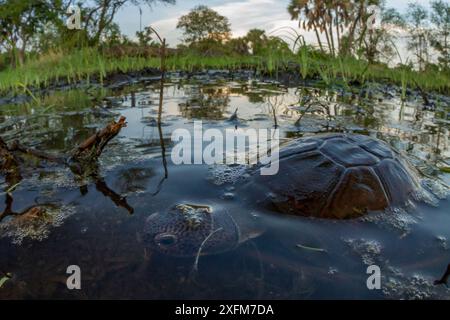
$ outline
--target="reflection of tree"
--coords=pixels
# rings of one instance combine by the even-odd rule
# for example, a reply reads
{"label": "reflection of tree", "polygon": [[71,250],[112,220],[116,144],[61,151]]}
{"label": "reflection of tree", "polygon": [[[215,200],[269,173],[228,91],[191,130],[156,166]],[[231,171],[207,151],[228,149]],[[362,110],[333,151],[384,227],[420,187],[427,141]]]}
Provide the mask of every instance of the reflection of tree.
{"label": "reflection of tree", "polygon": [[191,89],[191,92],[187,92],[189,97],[186,103],[180,104],[179,107],[182,116],[188,119],[204,119],[221,120],[229,105],[230,101],[229,95],[231,90],[227,87],[208,87],[200,88],[196,87],[195,89]]}
{"label": "reflection of tree", "polygon": [[9,127],[7,132],[2,135],[6,138],[12,138],[20,140],[23,144],[34,145],[40,144],[40,148],[47,150],[62,151],[69,150],[75,145],[83,141],[95,132],[95,127],[88,128],[88,126],[98,123],[98,119],[93,116],[90,112],[75,112],[73,113],[66,113],[59,116],[44,114],[36,116],[32,116],[23,120],[17,119],[13,126]]}
{"label": "reflection of tree", "polygon": [[157,195],[160,191],[164,182],[164,181],[168,179],[168,169],[166,157],[166,151],[163,132],[162,129],[162,117],[164,94],[164,87],[166,72],[165,59],[166,61],[166,38],[162,39],[160,35],[154,30],[153,30],[159,39],[162,46],[161,51],[161,76],[159,92],[159,96],[158,119],[157,124],[158,130],[161,149],[162,161],[164,169],[164,175],[158,184],[157,189],[153,195]]}
{"label": "reflection of tree", "polygon": [[347,96],[343,96],[337,95],[336,100],[340,105],[337,111],[337,116],[350,116],[352,122],[364,128],[376,129],[378,137],[389,142],[397,148],[406,152],[411,156],[421,160],[430,165],[436,167],[439,161],[448,157],[449,148],[448,129],[439,119],[439,113],[436,112],[423,110],[415,104],[408,103],[404,102],[400,104],[388,101],[384,102],[376,97],[366,97],[357,95]]}
{"label": "reflection of tree", "polygon": [[264,95],[260,93],[258,93],[249,92],[245,94],[248,98],[249,102],[255,104],[259,103],[263,103],[264,101]]}
{"label": "reflection of tree", "polygon": [[232,92],[247,97],[250,103],[256,104],[263,103],[265,98],[268,94],[258,90],[252,90],[247,86],[242,86],[241,88],[237,89],[233,89]]}
{"label": "reflection of tree", "polygon": [[167,179],[168,179],[168,169],[167,165],[166,152],[165,143],[163,137],[162,127],[161,122],[158,122],[158,129],[160,140],[161,151],[163,167],[164,167],[164,175],[162,179],[160,181],[157,187],[157,189],[153,195],[157,195],[161,190],[163,182]]}
{"label": "reflection of tree", "polygon": [[10,120],[11,125],[0,131],[3,137],[7,140],[16,139],[20,140],[23,144],[39,146],[47,150],[62,151],[70,150],[74,145],[81,142],[93,133],[95,130],[93,125],[98,124],[99,119],[92,110],[86,107],[91,106],[93,102],[88,94],[83,91],[71,90],[66,92],[54,92],[47,96],[39,97],[40,105],[36,106],[36,103],[28,103],[24,105],[15,106],[14,110],[0,110],[0,114],[7,115],[6,119]]}
{"label": "reflection of tree", "polygon": [[273,97],[275,92],[280,92],[280,90],[284,92],[284,93],[288,93],[285,91],[277,85],[267,84],[265,84],[262,89],[260,85],[258,85],[254,87],[243,86],[241,91],[237,91],[236,93],[240,94],[247,97],[249,102],[257,104],[258,103],[263,103],[267,101],[270,97]]}

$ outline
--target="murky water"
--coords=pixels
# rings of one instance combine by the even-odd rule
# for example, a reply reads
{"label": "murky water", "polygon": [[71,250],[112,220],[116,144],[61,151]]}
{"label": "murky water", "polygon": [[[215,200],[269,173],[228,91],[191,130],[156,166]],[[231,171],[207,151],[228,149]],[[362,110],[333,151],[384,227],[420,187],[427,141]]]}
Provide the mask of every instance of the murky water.
{"label": "murky water", "polygon": [[[431,112],[422,108],[420,96],[412,94],[404,104],[397,88],[373,85],[353,93],[339,88],[331,92],[311,85],[290,88],[274,82],[199,79],[191,81],[173,78],[165,84],[161,128],[157,126],[159,90],[157,82],[100,92],[93,90],[77,90],[55,93],[40,100],[40,107],[33,103],[0,107],[0,135],[7,141],[18,138],[24,144],[55,153],[68,151],[118,115],[127,116],[128,126],[108,146],[100,160],[99,179],[75,177],[68,169],[56,166],[43,166],[25,173],[24,178],[9,196],[2,193],[0,210],[20,213],[38,204],[47,208],[45,216],[32,223],[6,215],[0,223],[0,278],[9,277],[0,288],[0,298],[128,298],[165,299],[188,298],[283,299],[364,298],[375,299],[450,298],[450,291],[443,286],[434,286],[433,281],[441,277],[450,261],[450,202],[445,193],[450,177],[436,168],[450,166],[449,127],[449,98],[435,97],[436,106]],[[387,214],[372,214],[362,219],[347,221],[330,221],[260,212],[243,198],[234,182],[243,172],[241,167],[197,165],[174,166],[170,157],[172,131],[183,127],[192,132],[194,120],[203,120],[203,128],[279,128],[282,141],[323,132],[356,132],[380,138],[401,152],[432,181],[444,185],[436,191],[441,198],[436,205],[420,203],[406,211]],[[216,212],[225,210],[241,217],[241,230],[253,230],[262,226],[248,241],[220,254],[181,258],[165,254],[146,245],[143,225],[150,214],[167,212],[174,205],[184,203],[208,205]],[[77,264],[82,270],[82,290],[68,291],[66,267]],[[368,290],[366,268],[374,263],[381,268],[382,290]],[[304,110],[298,103],[307,95],[329,107]],[[237,108],[238,120],[228,121]],[[10,188],[3,182],[2,191]]]}

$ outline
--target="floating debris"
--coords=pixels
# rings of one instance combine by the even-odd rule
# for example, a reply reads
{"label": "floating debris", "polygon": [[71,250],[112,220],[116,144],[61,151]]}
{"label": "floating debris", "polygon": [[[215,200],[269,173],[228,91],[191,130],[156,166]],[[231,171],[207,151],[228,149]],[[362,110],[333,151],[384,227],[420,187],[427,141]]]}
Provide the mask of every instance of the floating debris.
{"label": "floating debris", "polygon": [[5,283],[12,278],[12,274],[11,273],[7,273],[2,277],[0,279],[0,288],[2,288]]}
{"label": "floating debris", "polygon": [[448,287],[448,279],[450,275],[450,264],[449,264],[443,276],[438,280],[436,280],[434,281],[434,285],[438,285],[443,284],[447,287]]}
{"label": "floating debris", "polygon": [[312,247],[299,244],[297,244],[296,247],[307,250],[312,251],[325,253],[328,251],[325,249]]}
{"label": "floating debris", "polygon": [[218,186],[231,183],[231,184],[236,182],[245,175],[248,170],[248,167],[243,165],[235,165],[231,166],[225,165],[218,165],[210,167],[209,174],[210,172],[209,180],[213,182],[214,184]]}
{"label": "floating debris", "polygon": [[408,235],[412,231],[412,226],[416,224],[417,220],[411,213],[406,210],[398,208],[392,208],[386,212],[373,213],[360,218],[361,221],[373,223],[383,228],[388,228],[392,229],[397,230],[401,233],[400,237],[402,238]]}
{"label": "floating debris", "polygon": [[402,276],[401,278],[395,277],[391,277],[387,279],[387,281],[383,282],[382,289],[383,294],[390,299],[413,300],[444,299],[448,298],[444,296],[435,291],[434,286],[431,280],[424,277],[420,275],[414,275],[410,277]]}
{"label": "floating debris", "polygon": [[11,238],[13,244],[21,245],[24,239],[29,239],[39,241],[46,239],[49,235],[52,228],[58,227],[62,225],[64,221],[75,213],[75,208],[71,206],[63,206],[59,207],[55,206],[38,206],[30,209],[18,216],[10,216],[6,218],[0,223],[1,237]]}
{"label": "floating debris", "polygon": [[382,248],[381,244],[377,240],[355,239],[348,239],[343,241],[348,245],[349,245],[352,250],[361,257],[363,263],[368,266],[375,264],[380,261],[380,257]]}

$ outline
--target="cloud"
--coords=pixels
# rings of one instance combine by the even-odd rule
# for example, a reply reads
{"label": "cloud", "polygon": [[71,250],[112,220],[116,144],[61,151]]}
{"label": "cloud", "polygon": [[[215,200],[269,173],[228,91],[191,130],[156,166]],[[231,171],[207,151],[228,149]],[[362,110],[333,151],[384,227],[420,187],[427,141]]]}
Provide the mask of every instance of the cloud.
{"label": "cloud", "polygon": [[[214,10],[225,16],[230,20],[233,36],[238,37],[245,35],[250,29],[255,28],[266,30],[267,33],[279,36],[287,40],[294,37],[293,32],[285,27],[291,27],[304,36],[307,43],[313,44],[317,44],[315,33],[303,30],[298,27],[298,22],[290,20],[290,16],[287,10],[289,0],[221,0],[200,1]],[[177,22],[181,16],[186,14],[193,8],[199,4],[200,0],[179,0],[175,6],[159,6],[154,8],[154,10],[146,10],[144,16],[144,26],[149,23],[159,31],[167,40],[170,46],[175,46],[182,42],[182,32],[176,29]],[[125,11],[120,13],[118,21],[126,34],[133,37],[139,22],[136,8],[129,7]],[[387,0],[387,6],[397,8],[403,13],[405,12],[407,5],[411,0]],[[423,5],[429,5],[429,0],[423,0]],[[401,48],[403,56],[405,49]],[[405,47],[402,42],[400,47]]]}
{"label": "cloud", "polygon": [[165,36],[168,44],[172,46],[174,46],[182,42],[182,33],[178,30],[176,28],[178,18],[169,18],[171,19],[166,19],[157,21],[151,24],[161,35]]}
{"label": "cloud", "polygon": [[[229,2],[219,5],[211,6],[211,8],[229,19],[231,24],[233,36],[238,37],[245,35],[247,31],[253,28],[258,28],[270,32],[280,27],[289,26],[297,28],[297,22],[291,21],[287,9],[287,1],[273,0],[246,0],[244,1]],[[157,20],[151,24],[166,35],[168,41],[171,45],[175,45],[180,42],[182,35],[180,31],[175,29],[179,17],[189,12],[189,9],[176,12],[173,17],[167,19]]]}

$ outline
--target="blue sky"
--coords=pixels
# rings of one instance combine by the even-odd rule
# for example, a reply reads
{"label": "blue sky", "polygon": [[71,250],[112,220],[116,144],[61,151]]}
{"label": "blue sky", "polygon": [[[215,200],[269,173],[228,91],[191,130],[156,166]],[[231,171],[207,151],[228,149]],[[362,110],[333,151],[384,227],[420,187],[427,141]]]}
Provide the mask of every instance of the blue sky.
{"label": "blue sky", "polygon": [[[211,0],[207,1],[191,0],[177,0],[177,4],[173,6],[171,5],[155,4],[151,9],[147,6],[142,6],[143,13],[142,18],[142,26],[151,25],[157,29],[163,36],[167,38],[168,43],[173,46],[180,42],[182,37],[180,32],[176,28],[176,24],[179,17],[187,13],[191,9],[200,4],[209,6],[223,15],[228,17],[232,25],[233,36],[242,36],[247,31],[252,28],[259,28],[270,32],[284,26],[289,26],[297,28],[297,22],[291,21],[286,9],[290,0]],[[116,16],[116,21],[126,35],[133,37],[139,29],[139,8],[132,6],[127,6]],[[407,5],[412,0],[387,0],[387,6],[396,8],[403,13],[406,11]],[[429,4],[429,0],[419,0],[418,2],[426,6]],[[312,41],[315,39],[312,34],[305,34],[306,38]]]}

